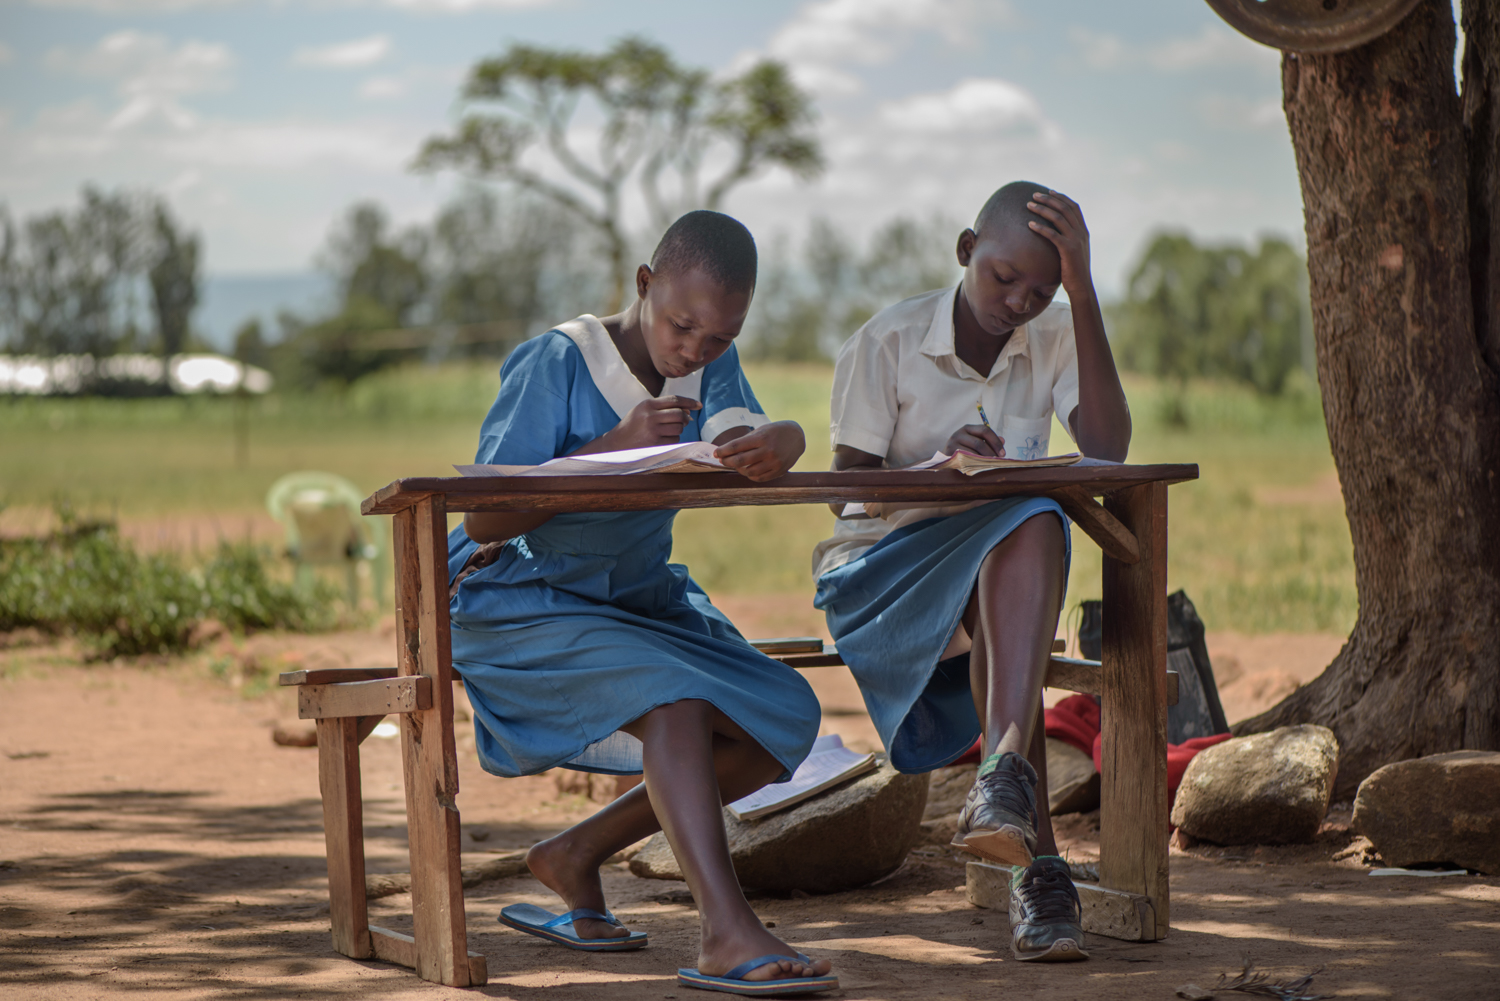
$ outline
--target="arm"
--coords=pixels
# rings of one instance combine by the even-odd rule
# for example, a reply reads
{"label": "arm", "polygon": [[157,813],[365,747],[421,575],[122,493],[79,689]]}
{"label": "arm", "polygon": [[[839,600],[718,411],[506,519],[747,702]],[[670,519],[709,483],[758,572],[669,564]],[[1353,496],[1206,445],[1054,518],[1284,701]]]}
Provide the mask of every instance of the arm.
{"label": "arm", "polygon": [[728,467],[756,482],[762,482],[777,478],[789,471],[805,450],[805,437],[800,425],[793,421],[779,421],[766,424],[754,429],[742,426],[729,429],[718,436],[713,442],[717,447],[715,454]]}
{"label": "arm", "polygon": [[[568,454],[573,456],[676,443],[693,410],[701,409],[702,404],[695,400],[675,396],[647,400],[637,405],[615,428]],[[464,515],[464,532],[473,540],[480,543],[505,541],[536,529],[554,517],[551,513],[524,511],[470,512]]]}
{"label": "arm", "polygon": [[1030,228],[1056,245],[1061,258],[1062,284],[1071,302],[1078,363],[1079,403],[1066,418],[1081,451],[1088,456],[1122,462],[1127,457],[1132,431],[1130,414],[1108,342],[1098,299],[1091,277],[1089,235],[1079,206],[1070,199],[1055,192],[1037,192],[1029,208],[1046,222],[1032,220]]}

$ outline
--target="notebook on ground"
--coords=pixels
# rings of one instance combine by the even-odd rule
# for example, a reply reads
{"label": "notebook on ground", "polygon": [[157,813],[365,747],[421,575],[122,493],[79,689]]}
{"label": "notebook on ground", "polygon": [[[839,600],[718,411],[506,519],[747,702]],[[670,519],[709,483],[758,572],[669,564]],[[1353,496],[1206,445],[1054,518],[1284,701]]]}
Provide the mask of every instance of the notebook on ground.
{"label": "notebook on ground", "polygon": [[840,737],[835,734],[817,738],[809,755],[797,769],[789,782],[769,785],[729,805],[730,812],[739,820],[753,820],[795,805],[853,777],[875,770],[877,764],[875,754],[861,754],[845,747]]}
{"label": "notebook on ground", "polygon": [[455,465],[455,469],[463,476],[544,476],[562,475],[629,474],[651,472],[697,472],[730,471],[714,455],[716,446],[708,442],[691,442],[556,458],[536,466],[494,465]]}

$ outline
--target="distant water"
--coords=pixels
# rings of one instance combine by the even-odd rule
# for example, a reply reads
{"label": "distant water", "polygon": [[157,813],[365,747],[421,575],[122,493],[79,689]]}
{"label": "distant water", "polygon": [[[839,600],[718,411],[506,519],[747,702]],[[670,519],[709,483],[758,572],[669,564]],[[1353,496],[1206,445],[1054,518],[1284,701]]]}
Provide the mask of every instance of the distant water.
{"label": "distant water", "polygon": [[332,309],[335,289],[331,277],[317,272],[291,272],[275,274],[208,275],[203,279],[200,304],[194,315],[194,327],[211,343],[225,352],[232,349],[235,332],[249,319],[259,316],[267,341],[275,341],[280,336],[276,318],[278,312],[286,310],[309,318]]}

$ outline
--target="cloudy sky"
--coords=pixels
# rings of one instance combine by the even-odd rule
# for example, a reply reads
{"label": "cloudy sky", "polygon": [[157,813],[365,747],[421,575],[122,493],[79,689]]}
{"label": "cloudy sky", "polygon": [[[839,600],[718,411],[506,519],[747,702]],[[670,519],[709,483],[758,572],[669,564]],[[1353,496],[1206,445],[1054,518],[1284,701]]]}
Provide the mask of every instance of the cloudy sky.
{"label": "cloudy sky", "polygon": [[83,184],[155,189],[205,238],[208,271],[218,274],[307,270],[332,218],[356,198],[379,198],[402,221],[425,220],[453,189],[452,179],[417,176],[408,167],[422,140],[454,121],[457,89],[471,63],[513,41],[596,50],[629,33],[665,43],[683,62],[725,72],[764,54],[783,59],[816,97],[829,169],[810,185],[774,173],[736,191],[727,207],[760,235],[801,232],[815,213],[862,233],[894,215],[939,212],[967,220],[994,186],[1021,175],[1048,183],[1082,202],[1094,234],[1096,277],[1106,293],[1117,292],[1128,263],[1153,229],[1172,225],[1209,238],[1283,234],[1302,242],[1295,166],[1279,104],[1278,55],[1234,35],[1201,0],[765,0],[735,3],[670,0],[0,0],[0,199],[18,216],[73,202]]}

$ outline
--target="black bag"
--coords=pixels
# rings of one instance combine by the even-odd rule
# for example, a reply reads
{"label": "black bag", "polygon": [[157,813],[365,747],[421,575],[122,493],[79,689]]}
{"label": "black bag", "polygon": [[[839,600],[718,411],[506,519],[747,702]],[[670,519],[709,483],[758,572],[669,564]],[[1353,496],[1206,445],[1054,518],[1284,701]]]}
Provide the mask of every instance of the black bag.
{"label": "black bag", "polygon": [[[1168,670],[1177,672],[1179,697],[1177,705],[1168,707],[1168,743],[1180,744],[1189,739],[1229,732],[1205,643],[1205,627],[1184,591],[1180,590],[1168,597]],[[1103,605],[1101,601],[1082,601],[1082,620],[1079,630],[1079,649],[1085,658],[1097,660],[1101,659]]]}

